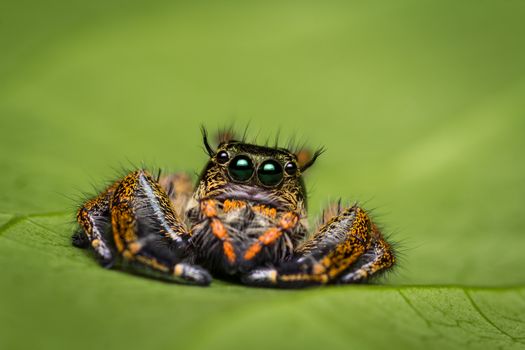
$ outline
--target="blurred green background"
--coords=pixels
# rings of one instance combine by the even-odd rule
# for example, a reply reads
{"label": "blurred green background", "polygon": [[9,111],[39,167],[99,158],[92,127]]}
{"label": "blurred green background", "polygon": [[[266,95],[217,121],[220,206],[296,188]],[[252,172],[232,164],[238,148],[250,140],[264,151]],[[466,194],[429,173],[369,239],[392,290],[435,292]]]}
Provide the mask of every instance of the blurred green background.
{"label": "blurred green background", "polygon": [[[525,310],[525,254],[525,218],[522,213],[525,194],[525,21],[525,4],[521,1],[331,1],[315,2],[269,1],[186,2],[25,0],[0,2],[0,277],[0,333],[6,349],[19,347],[148,346],[167,348],[206,346],[256,348],[289,342],[299,347],[397,346],[410,347],[484,347],[481,334],[497,341],[491,345],[522,346],[523,323],[497,324],[490,315]],[[176,286],[100,269],[88,255],[69,246],[72,214],[84,192],[93,193],[122,169],[143,163],[170,171],[199,172],[206,159],[200,143],[200,124],[212,130],[232,124],[242,130],[248,122],[261,141],[280,130],[283,138],[295,136],[313,146],[325,145],[327,151],[307,176],[312,219],[330,199],[357,200],[375,211],[375,217],[400,245],[402,256],[399,268],[386,281],[393,287],[342,287],[298,292],[258,290],[217,282],[210,290]],[[455,333],[450,327],[463,324],[455,316],[472,313],[467,323],[486,326]],[[452,314],[449,327],[432,325],[433,311],[437,320]],[[401,285],[438,285],[443,287],[405,287]]]}

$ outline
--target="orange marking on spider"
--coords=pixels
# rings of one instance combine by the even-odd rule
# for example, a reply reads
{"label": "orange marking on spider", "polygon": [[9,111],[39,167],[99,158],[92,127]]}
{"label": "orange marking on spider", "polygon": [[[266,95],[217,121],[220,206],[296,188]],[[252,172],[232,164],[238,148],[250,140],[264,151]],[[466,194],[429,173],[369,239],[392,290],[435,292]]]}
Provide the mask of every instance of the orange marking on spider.
{"label": "orange marking on spider", "polygon": [[252,209],[253,211],[261,214],[271,218],[275,218],[277,214],[277,210],[274,208],[268,207],[264,205],[256,205],[252,207]]}
{"label": "orange marking on spider", "polygon": [[233,210],[240,209],[246,206],[246,202],[238,200],[225,200],[223,204],[223,210],[226,214],[227,213]]}
{"label": "orange marking on spider", "polygon": [[250,260],[254,258],[261,250],[263,245],[269,245],[273,243],[282,236],[282,228],[269,228],[264,234],[259,237],[257,242],[253,243],[246,251],[244,257],[245,260]]}
{"label": "orange marking on spider", "polygon": [[244,257],[245,260],[250,260],[254,258],[261,250],[263,245],[267,246],[277,241],[282,235],[283,231],[292,229],[298,222],[298,215],[292,212],[288,212],[284,214],[279,222],[279,227],[275,227],[271,228],[266,231],[259,237],[257,242],[253,243],[246,251]]}
{"label": "orange marking on spider", "polygon": [[209,218],[217,216],[217,212],[215,204],[216,203],[212,200],[205,200],[201,202],[201,210],[204,215]]}
{"label": "orange marking on spider", "polygon": [[234,263],[236,259],[236,255],[234,251],[233,245],[228,241],[224,241],[223,244],[223,249],[224,253],[226,256],[228,261],[232,264]]}
{"label": "orange marking on spider", "polygon": [[214,200],[206,200],[201,202],[201,209],[204,215],[210,219],[210,224],[211,230],[213,235],[222,241],[223,251],[229,263],[232,264],[236,261],[236,255],[233,246],[230,241],[227,231],[223,224],[217,216],[216,204]]}
{"label": "orange marking on spider", "polygon": [[264,234],[260,236],[258,240],[264,245],[267,245],[272,243],[276,241],[282,234],[282,229],[278,228],[269,228]]}
{"label": "orange marking on spider", "polygon": [[220,220],[216,218],[212,218],[210,224],[212,232],[215,236],[221,240],[225,240],[228,236],[227,232],[224,226]]}
{"label": "orange marking on spider", "polygon": [[296,225],[298,221],[298,217],[295,213],[291,212],[289,212],[284,214],[280,221],[279,226],[280,224],[281,228],[287,230],[292,228]]}
{"label": "orange marking on spider", "polygon": [[250,246],[246,251],[244,257],[245,260],[250,260],[252,259],[261,251],[262,247],[260,243],[258,242],[256,242]]}

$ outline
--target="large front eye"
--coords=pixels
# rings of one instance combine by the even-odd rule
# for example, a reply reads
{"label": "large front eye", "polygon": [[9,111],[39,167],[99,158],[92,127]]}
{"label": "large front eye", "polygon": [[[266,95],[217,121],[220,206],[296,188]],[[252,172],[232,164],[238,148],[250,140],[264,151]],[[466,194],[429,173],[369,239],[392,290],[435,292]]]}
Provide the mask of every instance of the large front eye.
{"label": "large front eye", "polygon": [[228,167],[230,176],[234,180],[242,182],[249,180],[252,176],[254,171],[254,167],[252,162],[250,158],[244,155],[239,155],[232,159]]}
{"label": "large front eye", "polygon": [[259,180],[263,185],[272,187],[278,185],[282,181],[283,177],[283,171],[282,167],[279,162],[271,159],[263,162],[259,167],[257,172]]}

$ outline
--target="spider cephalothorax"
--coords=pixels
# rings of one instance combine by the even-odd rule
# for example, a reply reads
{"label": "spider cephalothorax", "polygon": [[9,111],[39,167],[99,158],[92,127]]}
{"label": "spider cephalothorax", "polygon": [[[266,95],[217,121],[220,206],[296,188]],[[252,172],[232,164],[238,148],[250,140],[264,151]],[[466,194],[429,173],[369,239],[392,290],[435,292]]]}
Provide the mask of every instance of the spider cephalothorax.
{"label": "spider cephalothorax", "polygon": [[339,204],[329,206],[316,230],[310,236],[307,221],[306,195],[303,179],[303,172],[312,165],[321,152],[305,157],[305,151],[299,155],[284,148],[260,146],[223,137],[216,149],[210,147],[205,131],[203,137],[205,148],[210,157],[193,191],[188,175],[178,173],[154,179],[144,170],[135,171],[115,183],[97,197],[86,202],[79,210],[77,217],[83,231],[73,236],[76,246],[91,246],[104,266],[112,266],[117,261],[126,268],[168,279],[207,285],[211,280],[211,274],[236,276],[246,284],[270,286],[295,287],[331,283],[349,283],[362,281],[394,265],[394,256],[390,246],[364,210],[356,205],[343,209]]}
{"label": "spider cephalothorax", "polygon": [[299,167],[296,155],[285,149],[258,146],[233,140],[220,144],[216,152],[210,150],[210,159],[201,176],[197,190],[198,196],[202,198],[209,197],[217,197],[217,199],[226,199],[233,196],[237,199],[256,200],[269,205],[292,210],[302,207],[305,199],[305,191],[301,173],[306,169]]}

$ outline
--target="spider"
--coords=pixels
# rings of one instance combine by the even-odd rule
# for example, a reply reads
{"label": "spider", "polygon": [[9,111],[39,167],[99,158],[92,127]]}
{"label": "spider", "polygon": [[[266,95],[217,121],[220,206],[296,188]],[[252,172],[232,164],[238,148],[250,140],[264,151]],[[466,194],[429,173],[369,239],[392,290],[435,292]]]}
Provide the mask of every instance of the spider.
{"label": "spider", "polygon": [[309,235],[307,218],[306,197],[303,175],[315,162],[323,150],[312,153],[301,151],[295,153],[285,148],[261,146],[236,140],[232,134],[223,134],[215,151],[209,144],[207,134],[203,128],[202,137],[209,159],[194,189],[189,175],[182,173],[154,177],[145,170],[134,171],[114,183],[96,197],[85,202],[76,213],[80,228],[73,236],[73,244],[78,247],[92,249],[102,266],[109,268],[116,266],[126,270],[170,281],[199,285],[210,285],[213,276],[235,279],[246,285],[270,287],[296,288],[328,284],[343,284],[364,282],[393,266],[395,262],[394,251],[364,209],[356,205],[342,207],[340,202],[328,206],[314,231]]}

